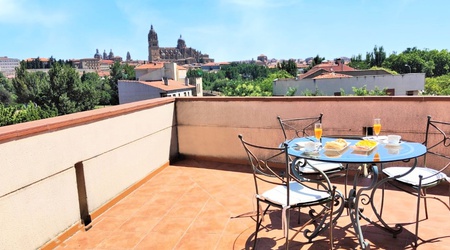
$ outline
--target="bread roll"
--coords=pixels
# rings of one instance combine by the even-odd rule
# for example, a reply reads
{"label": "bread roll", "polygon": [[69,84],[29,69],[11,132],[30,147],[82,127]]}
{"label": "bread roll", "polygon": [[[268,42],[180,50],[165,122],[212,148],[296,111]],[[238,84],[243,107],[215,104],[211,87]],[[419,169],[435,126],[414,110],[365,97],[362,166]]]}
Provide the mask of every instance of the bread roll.
{"label": "bread roll", "polygon": [[347,144],[347,142],[343,139],[335,139],[337,140],[327,142],[324,147],[326,149],[340,150],[344,148]]}

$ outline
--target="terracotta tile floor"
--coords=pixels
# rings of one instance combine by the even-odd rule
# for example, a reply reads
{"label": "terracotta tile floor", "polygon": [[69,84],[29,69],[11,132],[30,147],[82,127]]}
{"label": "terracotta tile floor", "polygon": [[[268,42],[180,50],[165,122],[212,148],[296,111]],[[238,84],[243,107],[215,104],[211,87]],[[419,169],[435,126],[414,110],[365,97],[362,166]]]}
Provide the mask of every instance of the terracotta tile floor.
{"label": "terracotta tile floor", "polygon": [[[248,249],[253,246],[254,221],[249,216],[232,217],[252,212],[254,208],[253,197],[253,180],[247,166],[191,160],[184,160],[168,167],[92,222],[92,228],[87,231],[79,231],[60,245],[57,249],[218,249]],[[399,191],[387,190],[384,215],[387,221],[401,223],[406,227],[395,239],[389,234],[361,220],[363,232],[372,249],[411,249],[414,236],[414,197]],[[421,221],[420,228],[419,249],[448,249],[450,245],[450,213],[444,205],[434,200],[428,200],[430,219]],[[279,211],[273,210],[266,218],[264,222],[268,229],[260,230],[257,249],[282,249],[285,241],[282,234]],[[360,248],[348,216],[345,211],[334,229],[334,244],[336,249],[355,249]],[[329,240],[326,235],[320,235],[310,244],[300,232],[291,242],[291,249],[329,249]],[[292,236],[297,225],[298,212],[292,212],[290,236]],[[441,195],[447,193],[449,187],[445,184],[435,190]],[[335,179],[338,189],[344,191],[342,180]],[[449,198],[442,196],[447,203]]]}

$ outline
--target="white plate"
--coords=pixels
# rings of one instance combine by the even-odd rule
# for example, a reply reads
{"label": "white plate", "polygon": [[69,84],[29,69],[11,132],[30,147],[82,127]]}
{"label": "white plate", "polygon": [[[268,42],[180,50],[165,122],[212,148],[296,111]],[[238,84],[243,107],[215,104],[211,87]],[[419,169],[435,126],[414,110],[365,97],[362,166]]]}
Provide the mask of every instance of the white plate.
{"label": "white plate", "polygon": [[389,147],[397,147],[402,146],[400,145],[404,142],[401,142],[397,143],[393,144],[395,143],[386,143],[386,146]]}
{"label": "white plate", "polygon": [[329,149],[324,147],[324,151],[326,151],[328,153],[339,154],[347,149],[351,143],[350,142],[346,142],[348,143],[341,149]]}
{"label": "white plate", "polygon": [[300,141],[302,142],[298,142],[297,141],[296,146],[300,148],[304,148],[307,142],[308,141]]}
{"label": "white plate", "polygon": [[374,146],[370,147],[362,147],[356,146],[356,145],[352,147],[354,151],[363,152],[365,153],[370,152],[376,147],[378,146],[378,141]]}

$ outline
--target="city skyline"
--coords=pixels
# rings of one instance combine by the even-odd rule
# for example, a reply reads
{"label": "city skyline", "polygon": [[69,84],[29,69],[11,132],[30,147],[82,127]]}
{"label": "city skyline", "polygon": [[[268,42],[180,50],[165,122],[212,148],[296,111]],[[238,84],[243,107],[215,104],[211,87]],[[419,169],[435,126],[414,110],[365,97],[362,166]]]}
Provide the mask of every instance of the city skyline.
{"label": "city skyline", "polygon": [[374,46],[382,46],[387,54],[399,53],[408,48],[448,50],[450,35],[447,31],[450,27],[450,17],[446,12],[450,2],[439,0],[432,1],[408,0],[381,1],[353,0],[347,1],[344,5],[337,1],[276,0],[162,1],[106,1],[108,0],[67,2],[45,0],[37,1],[26,0],[20,1],[0,0],[0,26],[5,38],[0,40],[0,56],[22,59],[37,57],[52,57],[60,59],[92,58],[98,48],[100,52],[112,50],[116,56],[125,57],[129,51],[133,60],[146,60],[148,56],[148,45],[147,36],[152,24],[158,33],[159,47],[176,47],[178,38],[182,36],[188,46],[207,54],[217,62],[256,59],[258,55],[263,54],[270,58],[284,59],[312,57],[318,55],[329,60],[344,56],[349,57],[373,51]]}

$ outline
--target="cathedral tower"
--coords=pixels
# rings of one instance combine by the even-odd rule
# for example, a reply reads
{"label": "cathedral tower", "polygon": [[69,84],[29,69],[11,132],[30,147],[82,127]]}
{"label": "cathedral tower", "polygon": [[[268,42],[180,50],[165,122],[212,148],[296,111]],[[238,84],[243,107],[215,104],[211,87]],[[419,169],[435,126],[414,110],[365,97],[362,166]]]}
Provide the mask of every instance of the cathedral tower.
{"label": "cathedral tower", "polygon": [[160,60],[160,55],[159,51],[158,38],[157,33],[154,31],[153,26],[152,24],[148,36],[148,58],[149,62],[154,61],[156,61]]}

